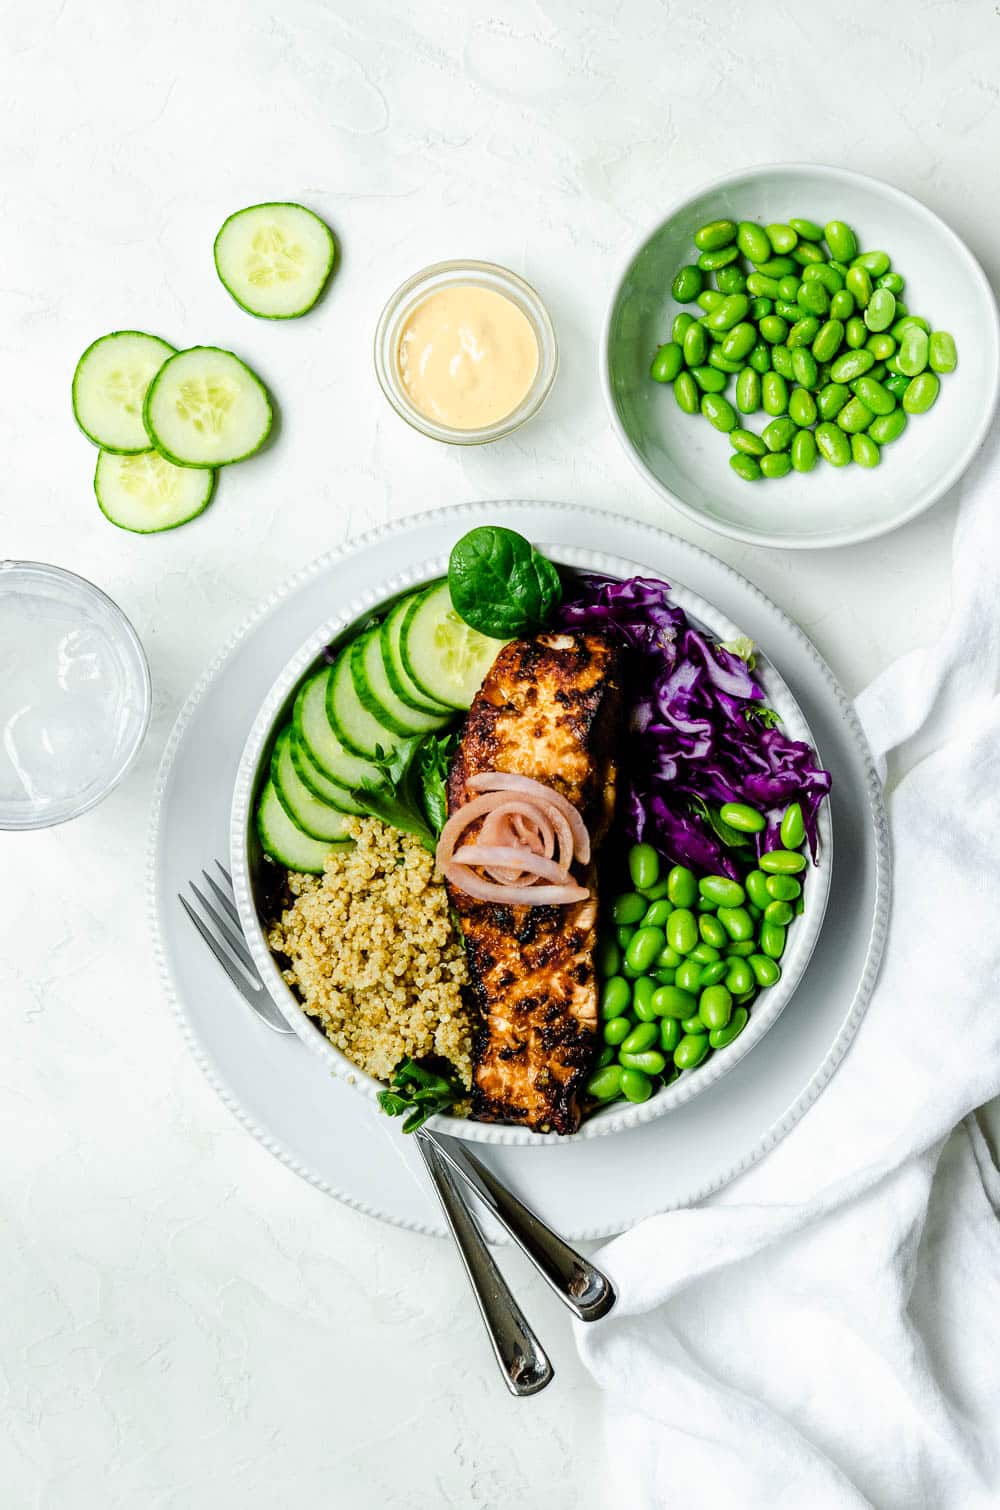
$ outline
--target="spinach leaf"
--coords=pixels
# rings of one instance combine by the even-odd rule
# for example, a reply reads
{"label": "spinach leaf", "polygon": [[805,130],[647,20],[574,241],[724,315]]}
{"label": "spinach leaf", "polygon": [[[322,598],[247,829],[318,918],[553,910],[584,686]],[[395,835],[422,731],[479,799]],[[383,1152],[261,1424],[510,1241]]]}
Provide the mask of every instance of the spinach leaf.
{"label": "spinach leaf", "polygon": [[562,588],[556,567],[517,532],[498,526],[481,526],[469,532],[455,544],[450,556],[448,580],[452,602],[457,613],[468,625],[491,638],[508,639],[530,634],[542,627],[561,600]]}

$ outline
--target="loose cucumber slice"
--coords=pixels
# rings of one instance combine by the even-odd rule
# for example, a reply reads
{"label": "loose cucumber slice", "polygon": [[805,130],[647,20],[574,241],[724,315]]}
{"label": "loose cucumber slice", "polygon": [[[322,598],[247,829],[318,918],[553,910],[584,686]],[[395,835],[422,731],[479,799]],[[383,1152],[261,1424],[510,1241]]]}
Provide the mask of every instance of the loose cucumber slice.
{"label": "loose cucumber slice", "polygon": [[267,390],[253,372],[233,353],[214,347],[195,347],[176,353],[163,364],[148,388],[143,409],[143,421],[154,446],[166,459],[182,467],[215,467],[234,463],[253,455],[265,442],[272,424],[272,408]]}
{"label": "loose cucumber slice", "polygon": [[350,648],[351,674],[358,697],[365,709],[382,724],[403,738],[439,729],[454,716],[446,709],[441,713],[422,713],[410,707],[397,697],[388,681],[382,657],[379,627],[373,627],[362,634]]}
{"label": "loose cucumber slice", "polygon": [[143,404],[151,381],[167,359],[175,353],[176,348],[158,337],[138,331],[117,331],[99,338],[86,349],[77,364],[72,383],[72,402],[74,415],[81,430],[93,443],[107,451],[124,454],[148,451],[150,442],[143,423]]}
{"label": "loose cucumber slice", "polygon": [[286,727],[279,736],[274,749],[271,766],[271,781],[284,808],[299,828],[310,837],[330,843],[350,841],[349,816],[318,798],[311,792],[298,775],[292,757],[290,729]]}
{"label": "loose cucumber slice", "polygon": [[486,637],[466,624],[454,609],[447,583],[443,582],[427,589],[410,602],[400,630],[400,651],[406,672],[424,694],[454,709],[467,709],[505,641]]}
{"label": "loose cucumber slice", "polygon": [[286,319],[302,316],[315,305],[332,272],[336,256],[336,242],[329,228],[316,214],[298,204],[275,202],[252,206],[234,213],[225,221],[214,242],[214,259],[218,276],[234,300],[246,311],[261,318]]}
{"label": "loose cucumber slice", "polygon": [[103,450],[99,453],[94,479],[95,494],[102,513],[119,528],[142,534],[171,530],[191,520],[204,511],[213,496],[218,474],[213,470],[176,467],[154,450],[125,454]]}
{"label": "loose cucumber slice", "polygon": [[392,689],[403,702],[420,712],[429,713],[451,713],[449,709],[423,695],[407,673],[400,650],[400,634],[405,616],[414,595],[408,595],[395,605],[381,626],[380,637],[382,656],[387,678]]}
{"label": "loose cucumber slice", "polygon": [[306,746],[292,725],[290,746],[292,762],[299,779],[313,795],[330,806],[349,814],[361,814],[366,810],[355,800],[347,789],[328,779],[312,758]]}
{"label": "loose cucumber slice", "polygon": [[405,736],[393,729],[366,708],[359,697],[351,672],[351,647],[347,647],[339,656],[332,669],[327,689],[327,716],[338,739],[353,753],[371,760],[380,748],[384,754],[389,754]]}
{"label": "loose cucumber slice", "polygon": [[323,775],[330,781],[349,790],[379,780],[379,772],[373,764],[348,749],[336,734],[327,716],[328,694],[332,668],[328,666],[311,678],[300,690],[294,706],[293,721],[296,737]]}
{"label": "loose cucumber slice", "polygon": [[295,872],[318,874],[323,872],[326,860],[332,849],[345,847],[312,838],[302,831],[284,808],[272,782],[268,781],[260,798],[257,814],[257,830],[263,850],[274,860]]}

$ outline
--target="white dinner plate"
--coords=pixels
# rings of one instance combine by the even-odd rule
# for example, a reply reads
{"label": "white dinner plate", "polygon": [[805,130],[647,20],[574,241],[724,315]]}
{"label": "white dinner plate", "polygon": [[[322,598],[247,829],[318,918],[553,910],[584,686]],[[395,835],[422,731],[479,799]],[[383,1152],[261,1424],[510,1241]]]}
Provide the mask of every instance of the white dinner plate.
{"label": "white dinner plate", "polygon": [[623,1230],[647,1215],[702,1199],[756,1161],[791,1128],[827,1083],[851,1041],[869,999],[884,942],[890,873],[886,820],[878,778],[854,712],[825,663],[799,629],[752,585],[699,548],[619,515],[564,504],[499,502],[443,508],[372,533],[310,565],[263,603],[202,677],[181,712],[164,754],[153,803],[148,897],[165,982],[195,1057],[227,1105],[263,1144],[303,1177],[356,1208],[414,1230],[444,1234],[418,1156],[395,1125],[341,1082],[296,1037],[279,1037],[254,1018],[223,976],[182,913],[176,895],[212,858],[226,856],[233,782],[247,731],[281,668],[328,614],[331,598],[357,595],[412,563],[447,551],[458,534],[480,522],[507,524],[532,538],[615,552],[702,595],[759,642],[795,694],[833,777],[834,875],[826,922],[805,980],[763,1043],[718,1083],[661,1119],[620,1134],[559,1147],[482,1147],[481,1155],[554,1225],[574,1239],[597,1238]]}

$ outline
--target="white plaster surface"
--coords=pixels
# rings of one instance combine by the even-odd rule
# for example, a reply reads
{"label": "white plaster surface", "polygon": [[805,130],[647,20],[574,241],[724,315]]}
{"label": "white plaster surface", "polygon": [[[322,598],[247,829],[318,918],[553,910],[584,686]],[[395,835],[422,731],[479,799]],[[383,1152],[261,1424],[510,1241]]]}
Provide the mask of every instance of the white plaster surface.
{"label": "white plaster surface", "polygon": [[[897,654],[934,636],[948,611],[949,503],[873,546],[786,556],[703,534],[663,508],[620,453],[602,408],[595,348],[607,294],[622,258],[662,208],[686,189],[743,164],[792,158],[838,163],[895,181],[946,217],[998,280],[1000,215],[994,180],[1000,111],[1000,8],[987,0],[693,3],[393,3],[298,0],[137,5],[130,0],[6,0],[0,7],[0,441],[0,555],[55,561],[97,581],[131,616],[149,652],[155,691],[154,724],[137,768],[103,806],[66,829],[0,838],[0,1502],[11,1510],[270,1510],[274,1507],[587,1508],[614,1504],[615,1443],[603,1440],[599,1396],[578,1364],[565,1317],[515,1257],[505,1259],[553,1353],[558,1382],[538,1400],[516,1403],[503,1393],[450,1247],[362,1219],[296,1179],[238,1128],[187,1057],[157,979],[144,917],[143,864],[150,787],[166,734],[191,683],[260,596],[312,556],[371,525],[459,499],[530,496],[576,499],[662,523],[735,564],[796,617],[853,692]],[[79,351],[100,332],[148,328],[179,344],[215,343],[245,354],[274,388],[282,429],[268,453],[223,475],[213,508],[191,528],[145,540],[113,530],[97,512],[89,485],[95,455],[69,416],[69,379]],[[527,430],[490,448],[448,450],[411,433],[386,406],[373,377],[370,339],[384,298],[423,263],[463,254],[506,262],[539,287],[558,327],[563,368],[546,410]],[[210,243],[225,213],[265,198],[300,199],[327,216],[344,257],[328,300],[301,323],[257,323],[232,304],[213,274]]]}

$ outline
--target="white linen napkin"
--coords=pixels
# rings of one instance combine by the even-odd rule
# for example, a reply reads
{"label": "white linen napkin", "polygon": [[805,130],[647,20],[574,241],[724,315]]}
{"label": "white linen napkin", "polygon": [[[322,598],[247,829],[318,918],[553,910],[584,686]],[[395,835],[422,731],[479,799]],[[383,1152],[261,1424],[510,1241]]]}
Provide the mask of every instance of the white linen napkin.
{"label": "white linen napkin", "polygon": [[876,991],[854,1044],[822,1097],[767,1158],[705,1205],[651,1219],[605,1247],[599,1256],[619,1287],[619,1305],[606,1321],[576,1330],[583,1359],[607,1394],[617,1504],[683,1510],[976,1510],[1000,1503],[1000,1179],[974,1112],[1000,1092],[1000,464],[1000,444],[994,436],[963,484],[953,557],[953,610],[941,643],[903,657],[861,695],[857,707],[878,761],[903,773],[888,798],[894,855],[894,895],[888,943]]}

